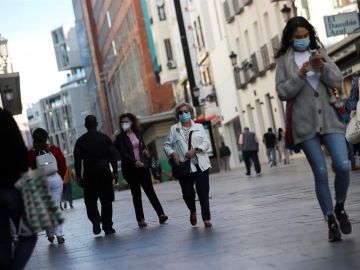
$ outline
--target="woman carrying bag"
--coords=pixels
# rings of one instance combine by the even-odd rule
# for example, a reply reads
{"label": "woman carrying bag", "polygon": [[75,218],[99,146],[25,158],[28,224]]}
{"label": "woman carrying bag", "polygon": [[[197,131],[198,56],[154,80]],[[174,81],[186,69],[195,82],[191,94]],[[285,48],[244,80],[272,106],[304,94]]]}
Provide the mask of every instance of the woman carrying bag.
{"label": "woman carrying bag", "polygon": [[[63,179],[65,175],[66,169],[66,161],[63,154],[59,148],[55,146],[48,144],[49,137],[47,131],[41,128],[39,128],[34,131],[32,135],[33,139],[33,149],[28,151],[28,156],[30,167],[34,169],[38,168],[39,164],[38,160],[44,153],[48,154],[51,153],[54,157],[56,159],[57,171],[46,176],[49,189],[53,200],[56,206],[60,205],[63,189]],[[49,242],[53,244],[55,235],[59,244],[63,244],[65,241],[62,230],[62,223],[52,228],[46,230],[47,237]]]}
{"label": "woman carrying bag", "polygon": [[194,226],[197,222],[194,183],[200,202],[203,222],[206,228],[212,227],[209,203],[209,170],[211,167],[207,151],[210,145],[209,140],[202,125],[192,121],[193,107],[187,103],[181,103],[175,107],[175,115],[179,122],[175,124],[170,128],[170,132],[164,143],[164,151],[171,161],[173,174],[174,177],[178,178],[182,190],[183,198],[190,212],[190,223]]}
{"label": "woman carrying bag", "polygon": [[141,194],[141,187],[142,187],[149,200],[158,215],[160,225],[161,224],[165,223],[168,218],[164,213],[163,209],[153,187],[150,173],[149,162],[150,156],[139,130],[137,117],[130,113],[126,113],[119,116],[120,133],[115,140],[115,144],[121,156],[121,164],[123,175],[129,186],[132,194],[136,217],[139,227],[142,228],[147,226],[144,215]]}
{"label": "woman carrying bag", "polygon": [[[279,98],[291,105],[292,112],[287,111],[287,119],[291,119],[290,124],[287,120],[287,132],[291,131],[294,144],[304,152],[314,174],[316,195],[323,213],[328,223],[328,235],[329,241],[339,241],[342,237],[341,233],[350,234],[352,230],[351,224],[344,207],[350,179],[348,156],[345,137],[345,127],[339,116],[333,103],[334,97],[332,89],[341,87],[343,77],[340,71],[323,49],[313,26],[304,17],[293,17],[287,23],[284,29],[280,48],[276,56],[277,60],[276,77],[276,88]],[[325,155],[320,146],[325,145],[331,157],[335,172],[335,199],[336,203],[334,208],[328,181],[328,173]]]}

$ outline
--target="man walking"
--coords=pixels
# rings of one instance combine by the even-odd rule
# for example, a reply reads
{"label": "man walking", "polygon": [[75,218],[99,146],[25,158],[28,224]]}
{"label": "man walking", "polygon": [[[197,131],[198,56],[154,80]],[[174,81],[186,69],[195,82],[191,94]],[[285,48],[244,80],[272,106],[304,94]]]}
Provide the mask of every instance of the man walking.
{"label": "man walking", "polygon": [[[112,203],[114,199],[113,185],[112,181],[117,182],[117,161],[114,147],[109,137],[97,130],[97,121],[96,117],[92,115],[88,115],[85,119],[85,126],[88,131],[78,139],[75,145],[74,152],[75,169],[77,181],[84,189],[84,199],[87,211],[87,215],[89,219],[93,224],[93,233],[97,235],[101,233],[100,223],[102,227],[106,235],[115,233],[112,220]],[[101,216],[99,213],[97,204],[99,198],[101,205]],[[110,170],[109,163],[112,165],[113,174]],[[83,176],[81,175],[82,169],[83,162]]]}
{"label": "man walking", "polygon": [[244,127],[244,132],[240,135],[239,139],[239,143],[242,148],[243,152],[243,156],[246,168],[246,176],[250,177],[251,175],[251,166],[250,159],[253,162],[257,176],[261,176],[261,168],[258,156],[258,153],[259,141],[254,132],[250,132],[248,127]]}
{"label": "man walking", "polygon": [[266,146],[266,151],[269,163],[271,167],[276,166],[277,166],[276,157],[276,149],[277,139],[275,134],[273,133],[272,128],[268,128],[268,132],[264,134],[263,139],[263,141]]}
{"label": "man walking", "polygon": [[231,171],[231,169],[229,165],[229,159],[231,155],[231,152],[228,146],[227,147],[223,141],[219,150],[221,159],[222,159],[223,164],[225,172],[226,171]]}

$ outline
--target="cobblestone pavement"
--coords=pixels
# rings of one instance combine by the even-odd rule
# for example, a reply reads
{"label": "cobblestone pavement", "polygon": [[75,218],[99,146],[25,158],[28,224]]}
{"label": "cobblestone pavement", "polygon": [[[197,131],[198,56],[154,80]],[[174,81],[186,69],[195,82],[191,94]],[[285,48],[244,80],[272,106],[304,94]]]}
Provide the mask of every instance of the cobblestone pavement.
{"label": "cobblestone pavement", "polygon": [[[195,228],[190,225],[188,211],[182,199],[178,182],[174,181],[156,185],[155,189],[169,218],[167,224],[160,225],[154,211],[145,196],[143,198],[144,210],[148,227],[144,229],[138,229],[135,218],[130,191],[117,192],[114,204],[114,227],[118,233],[110,236],[92,234],[92,224],[87,220],[85,208],[82,200],[76,200],[74,210],[65,210],[66,220],[64,231],[66,241],[64,245],[49,245],[44,233],[40,235],[35,251],[26,269],[88,269],[132,269],[254,269],[258,270],[269,269],[360,269],[360,171],[352,173],[351,184],[347,204],[347,210],[353,223],[353,233],[349,236],[344,236],[343,242],[327,243],[327,227],[315,197],[313,178],[309,166],[302,158],[287,166],[282,165],[271,169],[265,166],[263,177],[245,178],[243,169],[234,170],[228,173],[223,172],[211,175],[211,208],[213,225],[213,229],[205,229],[201,221]],[[198,207],[198,221],[200,218],[200,207]]]}

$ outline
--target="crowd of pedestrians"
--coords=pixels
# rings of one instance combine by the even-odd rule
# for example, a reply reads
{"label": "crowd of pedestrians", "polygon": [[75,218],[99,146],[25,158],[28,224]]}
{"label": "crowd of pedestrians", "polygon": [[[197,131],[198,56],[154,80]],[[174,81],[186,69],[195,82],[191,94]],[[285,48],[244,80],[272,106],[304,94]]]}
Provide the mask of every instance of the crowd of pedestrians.
{"label": "crowd of pedestrians", "polygon": [[[277,53],[276,88],[279,99],[287,103],[286,130],[279,128],[275,134],[271,127],[262,137],[270,167],[277,167],[277,150],[285,165],[290,163],[289,156],[290,150],[299,149],[303,151],[312,170],[315,182],[315,192],[323,214],[328,224],[328,241],[338,241],[342,239],[342,234],[351,234],[352,226],[345,209],[345,205],[350,179],[350,164],[356,170],[353,145],[347,142],[344,135],[345,125],[334,106],[335,89],[340,89],[343,77],[339,69],[325,52],[313,26],[304,17],[294,17],[289,20],[284,28],[280,48]],[[151,177],[151,156],[142,136],[137,118],[132,113],[124,113],[119,118],[119,133],[113,141],[106,135],[97,130],[98,123],[95,116],[89,114],[85,119],[86,133],[77,140],[74,150],[74,165],[76,181],[84,190],[84,200],[88,218],[93,226],[93,234],[98,235],[103,230],[106,235],[115,233],[112,220],[114,195],[113,186],[118,180],[118,156],[120,156],[122,173],[131,191],[137,224],[140,228],[147,227],[142,205],[141,188],[143,189],[158,216],[160,224],[166,223],[168,218],[153,187]],[[33,148],[27,151],[16,123],[10,114],[0,108],[0,141],[2,153],[0,163],[0,168],[3,173],[0,185],[0,269],[23,269],[36,243],[36,234],[25,237],[20,236],[12,256],[10,219],[17,229],[24,210],[21,194],[14,188],[14,184],[28,168],[36,169],[38,165],[37,158],[42,155],[50,153],[56,160],[57,172],[46,176],[47,183],[52,199],[58,207],[67,208],[66,200],[73,209],[71,190],[72,168],[67,165],[63,154],[59,148],[49,143],[49,136],[46,130],[39,128],[33,132]],[[196,193],[199,199],[202,219],[205,228],[212,227],[209,199],[209,172],[211,165],[207,152],[210,146],[210,142],[203,125],[193,122],[194,110],[189,103],[180,103],[174,108],[175,116],[178,121],[171,127],[163,145],[163,149],[170,162],[173,174],[178,178],[183,199],[189,211],[189,221],[194,227],[197,223]],[[242,151],[246,169],[246,176],[251,177],[251,167],[254,167],[256,176],[262,176],[262,171],[259,156],[260,139],[246,126],[239,136],[238,142]],[[335,206],[329,188],[327,165],[323,147],[325,146],[332,160],[332,167],[335,173]],[[46,230],[48,240],[52,244],[56,238],[58,243],[62,245],[65,241],[61,224]],[[353,83],[352,91],[346,105],[348,112],[355,110],[358,99],[358,83]],[[231,149],[222,142],[220,152],[225,171],[230,171],[229,160],[231,156]],[[101,211],[97,208],[100,200]]]}

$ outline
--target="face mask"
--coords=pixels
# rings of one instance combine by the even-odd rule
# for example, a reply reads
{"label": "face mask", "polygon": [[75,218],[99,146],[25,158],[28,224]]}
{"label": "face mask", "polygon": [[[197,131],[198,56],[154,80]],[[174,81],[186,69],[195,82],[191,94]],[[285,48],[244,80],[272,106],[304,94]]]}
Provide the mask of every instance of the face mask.
{"label": "face mask", "polygon": [[191,119],[191,114],[189,113],[183,113],[180,115],[179,116],[180,121],[184,123],[190,121]]}
{"label": "face mask", "polygon": [[124,122],[126,123],[122,123],[121,126],[124,131],[126,131],[130,129],[131,127],[131,122]]}
{"label": "face mask", "polygon": [[294,46],[296,50],[303,51],[304,51],[309,47],[310,43],[310,39],[308,36],[307,38],[297,39],[293,39],[293,46]]}

